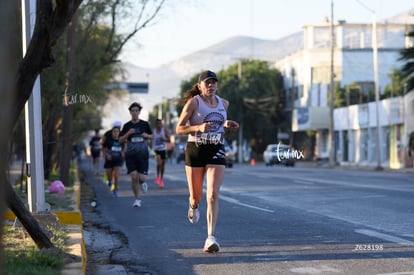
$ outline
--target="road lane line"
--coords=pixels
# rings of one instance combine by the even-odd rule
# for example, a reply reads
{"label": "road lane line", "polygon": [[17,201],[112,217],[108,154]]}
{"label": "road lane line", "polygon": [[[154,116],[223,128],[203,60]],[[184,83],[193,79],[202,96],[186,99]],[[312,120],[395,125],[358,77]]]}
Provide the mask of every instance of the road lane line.
{"label": "road lane line", "polygon": [[167,180],[178,181],[182,181],[186,182],[188,180],[184,177],[183,179],[183,176],[166,175],[165,176],[164,174],[164,178],[169,179]]}
{"label": "road lane line", "polygon": [[388,241],[395,243],[397,243],[403,245],[414,245],[414,242],[409,240],[386,234],[385,234],[371,230],[363,229],[358,229],[354,232],[369,236],[378,238],[383,240]]}
{"label": "road lane line", "polygon": [[386,273],[382,273],[376,275],[413,275],[414,273],[414,271],[408,271],[406,272],[400,272]]}
{"label": "road lane line", "polygon": [[236,204],[242,206],[243,206],[254,209],[270,213],[274,213],[274,211],[272,210],[267,209],[243,203],[233,198],[222,195],[220,195],[220,199],[221,199],[230,203]]}
{"label": "road lane line", "polygon": [[[243,203],[235,199],[226,196],[221,194],[219,199],[223,199],[225,201],[242,206],[258,210],[270,213],[276,213],[272,210],[271,210]],[[179,180],[186,181],[181,177],[179,177],[170,175],[166,175],[165,178],[169,178],[167,179],[172,180],[181,181]],[[203,188],[203,192],[206,192],[206,188]],[[222,189],[224,189],[223,187]]]}
{"label": "road lane line", "polygon": [[293,180],[294,183],[305,184],[310,185],[314,185],[315,183],[311,181],[301,180]]}

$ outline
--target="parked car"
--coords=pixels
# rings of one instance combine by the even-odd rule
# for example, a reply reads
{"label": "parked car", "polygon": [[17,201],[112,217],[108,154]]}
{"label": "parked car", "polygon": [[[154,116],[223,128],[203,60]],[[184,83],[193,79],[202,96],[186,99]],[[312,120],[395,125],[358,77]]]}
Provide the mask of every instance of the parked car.
{"label": "parked car", "polygon": [[295,164],[296,157],[294,152],[296,151],[290,146],[285,144],[278,143],[280,144],[269,144],[266,148],[266,149],[263,153],[263,158],[266,165],[266,166],[270,166],[276,164],[282,164],[288,166],[294,166]]}

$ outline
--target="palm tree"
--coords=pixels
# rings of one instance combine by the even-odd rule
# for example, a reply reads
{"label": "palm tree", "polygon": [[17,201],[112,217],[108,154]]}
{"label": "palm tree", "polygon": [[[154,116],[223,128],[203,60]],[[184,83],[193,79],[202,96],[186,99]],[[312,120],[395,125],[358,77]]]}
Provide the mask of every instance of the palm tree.
{"label": "palm tree", "polygon": [[[406,62],[401,69],[402,75],[403,77],[407,78],[408,91],[409,90],[413,88],[414,88],[414,47],[410,47],[402,50],[401,49],[399,61],[404,61]],[[414,38],[414,31],[410,31],[405,35],[411,38]]]}

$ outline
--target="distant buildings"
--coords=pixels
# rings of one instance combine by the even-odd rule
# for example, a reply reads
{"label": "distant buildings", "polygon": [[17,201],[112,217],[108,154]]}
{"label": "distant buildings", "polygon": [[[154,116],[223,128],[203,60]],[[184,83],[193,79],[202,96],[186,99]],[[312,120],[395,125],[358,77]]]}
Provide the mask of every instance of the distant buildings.
{"label": "distant buildings", "polygon": [[[350,86],[359,88],[361,95],[367,96],[374,91],[375,83],[373,59],[372,24],[353,24],[340,21],[334,24],[334,42],[333,55],[331,53],[331,26],[329,22],[318,25],[307,25],[303,27],[303,41],[297,41],[303,44],[303,49],[292,53],[275,63],[275,67],[281,71],[285,78],[286,101],[286,110],[292,110],[292,127],[293,137],[297,132],[316,131],[314,155],[321,159],[328,159],[332,149],[334,152],[335,162],[343,165],[376,166],[378,160],[376,151],[377,139],[376,102],[371,102],[334,109],[334,143],[331,149],[328,137],[330,116],[328,98],[330,89],[331,75],[331,61],[333,56],[334,83],[345,89]],[[408,137],[414,130],[414,91],[405,96],[386,99],[378,102],[380,127],[380,162],[382,167],[393,168],[400,168],[412,165],[412,161],[407,154]],[[406,36],[407,31],[414,29],[414,16],[408,20],[388,22],[376,23],[377,35],[379,89],[381,94],[391,80],[388,76],[393,69],[399,68],[402,63],[398,61],[401,48],[414,47],[414,41]]]}

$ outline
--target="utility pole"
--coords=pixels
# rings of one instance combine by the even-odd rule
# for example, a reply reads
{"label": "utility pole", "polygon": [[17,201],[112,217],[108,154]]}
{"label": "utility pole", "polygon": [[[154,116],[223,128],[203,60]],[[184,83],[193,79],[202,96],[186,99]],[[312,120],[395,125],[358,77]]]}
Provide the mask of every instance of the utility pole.
{"label": "utility pole", "polygon": [[374,11],[372,11],[373,22],[372,29],[372,36],[373,58],[374,76],[375,86],[375,90],[376,112],[376,127],[377,141],[376,145],[377,165],[376,170],[381,170],[383,169],[381,163],[381,144],[382,144],[380,127],[379,110],[380,105],[379,102],[380,101],[379,94],[379,83],[378,60],[378,52],[377,37],[377,33],[376,20]]}
{"label": "utility pole", "polygon": [[240,99],[240,103],[239,110],[240,108],[239,118],[239,122],[238,141],[238,161],[239,163],[243,163],[243,117],[244,119],[243,110],[243,97],[240,92],[241,92],[242,69],[242,60],[238,60],[238,78],[239,82],[238,89]]}
{"label": "utility pole", "polygon": [[163,112],[162,110],[164,99],[166,97],[162,97],[162,101],[161,102],[158,106],[158,119],[161,119],[162,121]]}
{"label": "utility pole", "polygon": [[374,79],[375,91],[376,113],[376,151],[377,165],[376,170],[383,170],[381,163],[381,143],[382,145],[381,133],[379,113],[380,102],[379,91],[379,82],[378,59],[378,55],[377,32],[377,28],[375,15],[375,11],[366,6],[365,4],[358,0],[356,0],[358,3],[371,13],[372,17],[372,38],[373,60],[373,65]]}
{"label": "utility pole", "polygon": [[[26,143],[27,174],[28,198],[29,210],[34,213],[45,212],[44,179],[43,152],[42,124],[41,109],[40,77],[38,75],[33,86],[32,94],[25,106],[25,121]],[[22,26],[23,56],[25,55],[34,30],[34,27],[36,19],[36,0],[22,0]]]}
{"label": "utility pole", "polygon": [[329,151],[329,164],[332,168],[335,164],[334,138],[334,116],[333,118],[334,112],[334,50],[335,46],[334,25],[334,5],[333,0],[331,0],[331,11],[330,34],[330,56],[331,60],[330,67],[330,84],[329,95],[330,93],[329,102],[329,118],[330,116],[329,125],[329,143],[328,147]]}
{"label": "utility pole", "polygon": [[295,104],[294,103],[296,98],[295,95],[295,69],[293,68],[291,68],[290,76],[291,76],[290,98],[290,126],[289,141],[289,145],[293,146],[293,140],[294,142],[293,135],[292,125],[293,123],[293,117]]}

